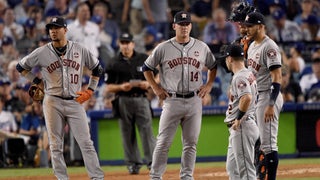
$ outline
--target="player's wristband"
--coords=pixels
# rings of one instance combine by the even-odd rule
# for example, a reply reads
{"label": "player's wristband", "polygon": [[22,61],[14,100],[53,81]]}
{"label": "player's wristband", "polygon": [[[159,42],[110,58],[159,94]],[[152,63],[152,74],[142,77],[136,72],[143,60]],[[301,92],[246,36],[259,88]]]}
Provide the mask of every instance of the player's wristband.
{"label": "player's wristband", "polygon": [[241,120],[243,116],[244,116],[246,112],[244,112],[240,110],[238,110],[237,118],[235,119],[240,120]]}
{"label": "player's wristband", "polygon": [[34,84],[40,84],[42,81],[43,80],[37,77],[35,77],[33,81]]}
{"label": "player's wristband", "polygon": [[280,84],[276,82],[272,82],[271,91],[269,103],[270,106],[273,106],[275,103],[280,91],[280,86],[281,86]]}
{"label": "player's wristband", "polygon": [[94,79],[91,77],[89,80],[89,81],[88,89],[92,89],[90,90],[95,91],[98,85],[98,80]]}

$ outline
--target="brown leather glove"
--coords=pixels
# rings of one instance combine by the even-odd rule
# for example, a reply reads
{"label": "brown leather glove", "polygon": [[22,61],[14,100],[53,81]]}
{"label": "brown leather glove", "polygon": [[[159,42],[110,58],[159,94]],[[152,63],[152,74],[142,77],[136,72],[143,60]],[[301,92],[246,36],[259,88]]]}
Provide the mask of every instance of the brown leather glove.
{"label": "brown leather glove", "polygon": [[86,89],[88,90],[77,92],[78,96],[79,95],[76,99],[76,101],[80,103],[81,104],[86,101],[90,99],[93,94],[93,91],[89,89]]}

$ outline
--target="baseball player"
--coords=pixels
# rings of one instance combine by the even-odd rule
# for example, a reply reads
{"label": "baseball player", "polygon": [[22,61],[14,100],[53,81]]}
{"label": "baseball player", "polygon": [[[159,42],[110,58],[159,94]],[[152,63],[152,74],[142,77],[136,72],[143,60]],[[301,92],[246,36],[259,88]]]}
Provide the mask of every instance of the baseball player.
{"label": "baseball player", "polygon": [[[84,108],[81,104],[90,98],[97,86],[99,78],[103,71],[98,60],[86,49],[80,45],[66,39],[67,27],[65,19],[58,17],[53,17],[46,27],[52,42],[36,49],[28,55],[21,59],[17,65],[16,68],[22,75],[32,82],[40,86],[44,87],[45,95],[43,102],[43,109],[49,140],[51,155],[51,161],[55,176],[59,179],[68,179],[66,164],[64,160],[63,153],[64,127],[68,124],[74,136],[80,147],[86,168],[91,179],[104,179],[104,173],[100,167],[98,158],[90,136],[89,128]],[[90,79],[89,85],[87,90],[79,92],[81,87],[82,81],[83,69],[85,66],[92,71],[92,75]],[[42,79],[34,75],[31,71],[33,67],[39,67],[41,71]]]}
{"label": "baseball player", "polygon": [[255,144],[259,136],[259,130],[255,120],[255,103],[257,95],[257,88],[256,79],[251,71],[246,68],[244,62],[244,52],[241,46],[237,45],[230,45],[226,50],[224,57],[226,62],[227,68],[234,74],[231,83],[229,93],[229,101],[228,108],[226,112],[226,117],[224,121],[229,129],[229,141],[226,166],[229,177],[230,180],[243,180],[256,179],[256,169],[254,163],[254,150]]}
{"label": "baseball player", "polygon": [[[260,139],[261,143],[260,148],[264,153],[268,180],[276,179],[276,175],[278,166],[278,150],[277,139],[278,133],[279,117],[283,104],[283,99],[280,90],[282,76],[281,69],[281,59],[280,50],[276,43],[265,34],[265,22],[264,17],[261,13],[253,12],[247,15],[244,24],[247,28],[247,36],[253,40],[248,49],[248,56],[247,60],[248,64],[248,69],[252,70],[253,73],[257,79],[258,97],[256,108],[256,113],[257,121],[260,133]],[[259,178],[264,180],[263,174],[259,173],[259,168],[257,168]]]}
{"label": "baseball player", "polygon": [[[237,23],[239,27],[240,36],[234,43],[242,46],[244,51],[245,63],[247,67],[247,51],[249,46],[252,42],[253,40],[248,37],[247,34],[247,29],[245,25],[242,23],[244,22],[247,15],[248,14],[252,12],[256,12],[258,10],[253,6],[251,5],[247,2],[241,2],[234,7],[230,15],[229,20]],[[261,145],[260,138],[256,141],[255,148],[255,164],[257,167],[259,160],[259,158],[264,158],[264,154],[260,151],[260,143]],[[222,62],[222,67],[226,68],[225,67],[225,61]],[[265,170],[265,167],[260,166],[261,170]],[[226,71],[228,72],[228,68]]]}
{"label": "baseball player", "polygon": [[[152,53],[145,62],[143,68],[146,79],[151,86],[154,92],[163,102],[162,112],[160,119],[159,130],[156,145],[153,156],[150,174],[151,179],[161,179],[166,168],[168,152],[178,126],[179,124],[182,129],[182,139],[183,149],[181,161],[180,179],[193,179],[193,173],[195,164],[198,138],[201,129],[202,107],[202,98],[211,91],[216,74],[216,61],[208,46],[204,42],[190,37],[190,32],[192,28],[190,13],[180,11],[174,15],[174,22],[172,26],[176,34],[175,37],[161,43],[154,49]],[[203,85],[202,78],[202,71],[205,66],[209,69],[207,83]],[[156,69],[159,66],[160,85],[156,83],[152,70]]]}

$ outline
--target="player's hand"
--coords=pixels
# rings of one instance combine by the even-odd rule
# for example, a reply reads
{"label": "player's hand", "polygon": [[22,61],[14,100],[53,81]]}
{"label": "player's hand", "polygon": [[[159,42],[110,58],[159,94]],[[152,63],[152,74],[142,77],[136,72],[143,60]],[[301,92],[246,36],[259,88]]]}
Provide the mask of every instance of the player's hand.
{"label": "player's hand", "polygon": [[121,84],[120,87],[122,91],[127,92],[131,90],[133,86],[128,82]]}
{"label": "player's hand", "polygon": [[241,122],[241,120],[235,120],[232,126],[233,130],[238,130],[240,126]]}
{"label": "player's hand", "polygon": [[89,89],[86,89],[88,90],[77,92],[78,96],[79,95],[76,99],[76,101],[80,103],[81,104],[90,99],[93,94],[93,91]]}
{"label": "player's hand", "polygon": [[157,86],[153,88],[154,93],[158,96],[160,100],[165,100],[168,96],[169,98],[169,95],[165,89],[164,90],[161,86]]}
{"label": "player's hand", "polygon": [[207,84],[204,85],[199,88],[198,96],[202,98],[204,98],[206,94],[209,94],[211,90],[212,86]]}
{"label": "player's hand", "polygon": [[147,90],[150,86],[148,82],[146,81],[143,81],[139,82],[139,83],[138,87],[144,90]]}
{"label": "player's hand", "polygon": [[273,117],[275,117],[274,108],[275,107],[271,106],[268,105],[265,110],[264,117],[264,121],[267,123],[271,121],[274,121],[275,118]]}

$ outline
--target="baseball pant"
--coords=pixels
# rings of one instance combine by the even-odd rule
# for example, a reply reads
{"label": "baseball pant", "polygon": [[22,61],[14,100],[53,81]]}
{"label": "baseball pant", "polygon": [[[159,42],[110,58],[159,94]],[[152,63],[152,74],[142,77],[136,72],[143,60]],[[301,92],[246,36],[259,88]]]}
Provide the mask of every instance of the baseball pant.
{"label": "baseball pant", "polygon": [[259,131],[256,123],[254,118],[248,118],[241,122],[240,128],[237,130],[233,130],[230,126],[229,131],[229,142],[227,156],[227,160],[226,167],[230,180],[243,180],[256,179],[256,170],[254,164],[254,146],[256,142],[259,137]]}
{"label": "baseball pant", "polygon": [[277,140],[278,133],[279,117],[283,104],[283,98],[281,93],[280,92],[278,96],[274,106],[275,113],[275,117],[274,120],[266,123],[264,121],[264,113],[266,108],[269,104],[270,95],[270,91],[262,91],[264,92],[259,92],[258,101],[256,107],[256,114],[257,124],[259,128],[260,134],[261,145],[260,148],[265,154],[269,154],[273,151],[278,151]]}
{"label": "baseball pant", "polygon": [[177,129],[179,125],[181,125],[182,131],[182,140],[183,150],[181,160],[180,179],[185,180],[193,180],[193,173],[195,164],[196,156],[196,147],[201,127],[202,115],[202,100],[197,96],[193,96],[195,97],[185,99],[181,98],[167,98],[163,103],[163,108],[160,119],[159,125],[159,129],[156,146],[154,151],[152,164],[150,174],[151,179],[155,180],[162,179],[162,176],[165,171],[167,163],[168,154],[169,150]]}
{"label": "baseball pant", "polygon": [[60,98],[46,95],[43,102],[43,109],[49,140],[51,155],[52,166],[54,171],[55,176],[60,180],[65,180],[70,179],[68,178],[66,165],[63,154],[64,129],[67,122],[74,136],[80,147],[86,169],[91,180],[92,179],[99,180],[104,179],[104,173],[100,167],[98,158],[90,136],[86,113],[82,105],[74,100],[64,100]]}
{"label": "baseball pant", "polygon": [[144,158],[147,164],[152,163],[152,154],[154,149],[155,143],[155,139],[152,128],[152,116],[149,101],[146,97],[124,97],[120,96],[119,99],[119,108],[120,116],[119,123],[121,130],[122,137],[125,157],[125,161],[127,165],[142,165],[143,162],[140,156],[140,152],[138,146],[136,131],[136,125],[138,129],[142,143],[144,154]]}

